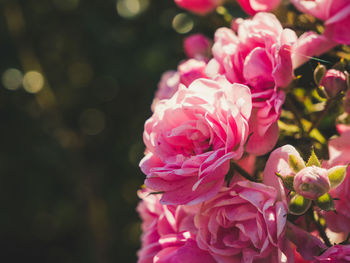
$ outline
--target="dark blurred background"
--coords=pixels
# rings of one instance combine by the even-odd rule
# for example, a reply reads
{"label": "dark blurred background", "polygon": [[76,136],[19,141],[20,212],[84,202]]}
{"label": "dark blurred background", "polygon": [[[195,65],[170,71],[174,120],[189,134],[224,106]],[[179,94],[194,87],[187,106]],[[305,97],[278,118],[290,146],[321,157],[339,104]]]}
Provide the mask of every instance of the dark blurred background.
{"label": "dark blurred background", "polygon": [[144,148],[142,140],[143,123],[151,114],[150,105],[162,72],[169,69],[175,69],[179,61],[185,57],[182,48],[183,38],[190,33],[205,32],[209,37],[221,21],[214,15],[204,18],[184,13],[169,0],[0,0],[0,166],[0,262],[99,262],[136,262],[136,252],[139,247],[140,223],[135,209],[138,202],[136,191],[141,187],[144,177],[138,167]]}
{"label": "dark blurred background", "polygon": [[[0,262],[101,263],[124,262],[136,262],[136,252],[140,245],[140,221],[135,210],[138,202],[136,192],[143,183],[144,176],[138,168],[138,163],[143,156],[144,146],[142,141],[143,123],[151,115],[150,106],[162,72],[176,68],[178,63],[185,58],[182,46],[183,38],[189,34],[201,32],[212,38],[215,29],[225,24],[225,19],[214,13],[204,17],[192,15],[176,7],[173,0],[0,0],[0,234]],[[235,4],[230,13],[241,18],[244,14]],[[308,70],[313,70],[315,65],[307,64]]]}

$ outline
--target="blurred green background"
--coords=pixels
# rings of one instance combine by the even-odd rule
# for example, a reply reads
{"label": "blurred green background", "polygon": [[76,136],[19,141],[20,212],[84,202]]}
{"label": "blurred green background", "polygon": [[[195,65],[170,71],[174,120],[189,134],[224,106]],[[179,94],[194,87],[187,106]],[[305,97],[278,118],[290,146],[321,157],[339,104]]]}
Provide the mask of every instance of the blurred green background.
{"label": "blurred green background", "polygon": [[0,118],[1,122],[0,135],[0,232],[1,262],[118,262],[136,262],[136,252],[139,247],[140,223],[135,209],[138,202],[136,192],[143,183],[144,176],[138,168],[138,164],[143,155],[142,133],[144,121],[151,115],[150,106],[161,75],[165,70],[175,69],[179,61],[185,58],[182,48],[183,37],[190,33],[204,32],[211,37],[214,29],[222,22],[217,16],[199,17],[184,13],[170,0],[0,0]]}

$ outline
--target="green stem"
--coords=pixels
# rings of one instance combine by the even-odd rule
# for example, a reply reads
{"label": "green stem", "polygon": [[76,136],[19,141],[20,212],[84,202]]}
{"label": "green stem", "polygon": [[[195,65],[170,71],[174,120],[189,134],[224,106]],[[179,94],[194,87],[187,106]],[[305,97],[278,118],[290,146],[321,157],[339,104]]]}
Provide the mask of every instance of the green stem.
{"label": "green stem", "polygon": [[233,167],[239,174],[245,178],[250,181],[257,182],[258,182],[258,180],[250,175],[250,174],[239,165],[236,162],[232,161],[231,162],[231,167]]}
{"label": "green stem", "polygon": [[299,128],[302,135],[303,136],[305,132],[304,129],[303,125],[301,121],[301,117],[298,110],[295,105],[291,98],[288,96],[287,95],[286,102],[287,106],[291,111],[293,114]]}
{"label": "green stem", "polygon": [[310,134],[313,129],[318,127],[320,123],[326,115],[329,110],[331,107],[336,98],[334,97],[328,100],[327,101],[325,107],[314,122],[312,124],[309,130],[308,129],[308,134]]}
{"label": "green stem", "polygon": [[324,228],[316,218],[315,219],[313,207],[312,207],[308,210],[308,214],[310,218],[315,225],[320,235],[320,236],[324,242],[328,247],[331,247],[332,245],[326,233],[325,232]]}

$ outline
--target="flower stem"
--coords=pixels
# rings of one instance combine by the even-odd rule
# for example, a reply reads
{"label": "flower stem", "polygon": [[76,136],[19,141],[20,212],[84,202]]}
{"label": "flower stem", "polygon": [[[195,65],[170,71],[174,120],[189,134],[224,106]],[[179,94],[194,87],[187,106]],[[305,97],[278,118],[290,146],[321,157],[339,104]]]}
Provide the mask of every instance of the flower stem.
{"label": "flower stem", "polygon": [[299,128],[302,135],[303,136],[305,132],[304,129],[299,112],[291,98],[288,96],[287,95],[286,102],[287,106],[291,111],[293,114]]}
{"label": "flower stem", "polygon": [[325,232],[324,227],[320,224],[319,220],[315,218],[313,207],[312,207],[308,210],[308,214],[312,221],[315,225],[320,235],[320,236],[324,242],[328,247],[331,247],[332,245],[326,233]]}
{"label": "flower stem", "polygon": [[245,178],[250,181],[257,182],[258,182],[258,180],[250,175],[250,174],[239,165],[236,162],[232,161],[231,160],[231,164],[230,162],[232,168],[238,172],[239,174]]}
{"label": "flower stem", "polygon": [[326,104],[324,108],[317,118],[312,124],[310,128],[307,133],[309,134],[311,133],[313,129],[318,127],[320,123],[326,115],[329,110],[331,107],[336,98],[337,97],[330,98],[332,99],[327,100]]}

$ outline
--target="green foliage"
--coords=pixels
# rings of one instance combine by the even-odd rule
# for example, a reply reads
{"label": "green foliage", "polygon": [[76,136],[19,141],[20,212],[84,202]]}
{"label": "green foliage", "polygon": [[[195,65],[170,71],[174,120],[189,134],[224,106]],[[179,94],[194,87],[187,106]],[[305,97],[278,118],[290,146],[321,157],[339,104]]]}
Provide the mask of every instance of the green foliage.
{"label": "green foliage", "polygon": [[321,164],[316,155],[314,149],[312,149],[311,154],[309,158],[307,164],[306,162],[306,166],[314,166],[321,167]]}
{"label": "green foliage", "polygon": [[327,211],[333,211],[334,209],[334,202],[332,197],[327,193],[323,195],[316,200],[314,201],[317,206],[321,209]]}
{"label": "green foliage", "polygon": [[295,194],[291,199],[289,203],[289,212],[294,215],[301,215],[305,213],[310,207],[312,202],[311,200],[304,197],[298,194]]}
{"label": "green foliage", "polygon": [[345,166],[336,166],[332,168],[328,171],[328,176],[331,186],[331,188],[334,188],[341,184],[344,180],[345,179],[346,171],[348,167],[348,165],[343,165]]}

